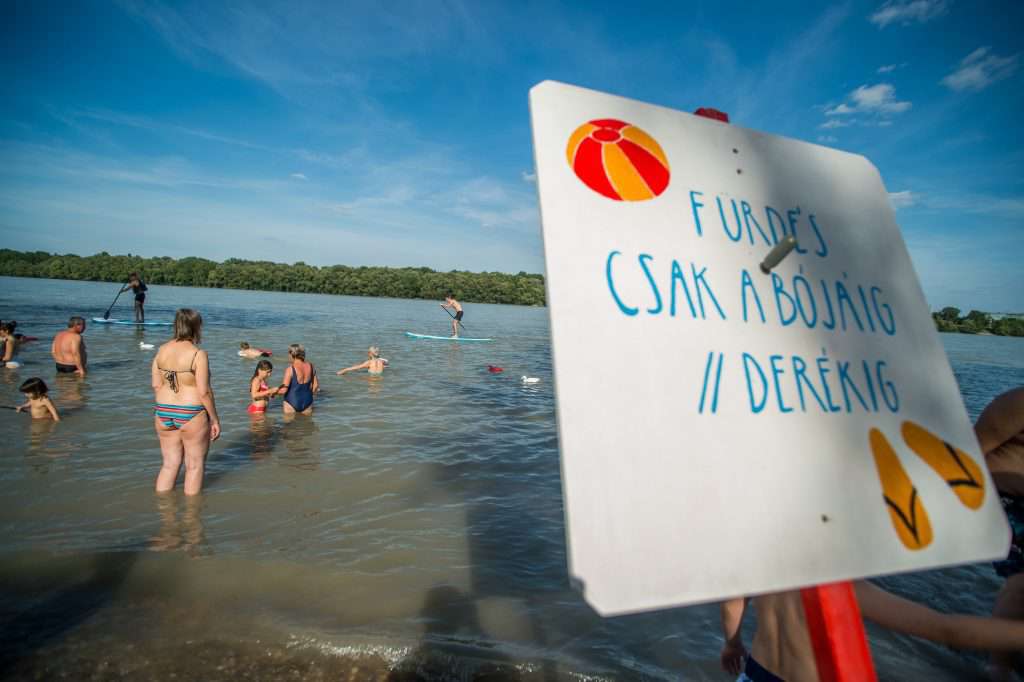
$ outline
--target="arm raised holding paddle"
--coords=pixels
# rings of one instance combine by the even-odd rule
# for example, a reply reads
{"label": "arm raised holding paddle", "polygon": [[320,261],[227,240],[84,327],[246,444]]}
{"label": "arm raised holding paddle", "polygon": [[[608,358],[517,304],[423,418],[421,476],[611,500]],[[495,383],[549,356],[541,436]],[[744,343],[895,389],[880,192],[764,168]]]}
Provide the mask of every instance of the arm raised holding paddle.
{"label": "arm raised holding paddle", "polygon": [[[463,317],[463,309],[461,305],[453,296],[451,292],[447,292],[445,302],[440,306],[445,309],[452,318],[452,337],[458,337],[458,328]],[[454,315],[451,312],[452,309],[456,311]]]}

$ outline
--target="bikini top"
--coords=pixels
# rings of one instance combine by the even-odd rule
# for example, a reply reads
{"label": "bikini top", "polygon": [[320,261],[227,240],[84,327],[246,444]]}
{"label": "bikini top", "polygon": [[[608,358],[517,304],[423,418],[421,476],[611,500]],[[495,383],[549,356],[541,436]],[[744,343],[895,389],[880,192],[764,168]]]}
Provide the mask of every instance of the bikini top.
{"label": "bikini top", "polygon": [[194,363],[199,351],[197,350],[193,356],[188,369],[182,370],[172,370],[163,368],[158,365],[157,367],[163,374],[163,376],[174,393],[178,393],[178,384],[177,377],[178,373],[190,373],[195,374]]}

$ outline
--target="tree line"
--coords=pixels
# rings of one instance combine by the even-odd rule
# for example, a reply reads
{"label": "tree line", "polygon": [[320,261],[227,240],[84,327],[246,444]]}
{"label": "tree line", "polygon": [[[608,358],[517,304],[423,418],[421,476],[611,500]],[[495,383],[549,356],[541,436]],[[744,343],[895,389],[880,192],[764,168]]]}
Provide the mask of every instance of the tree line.
{"label": "tree line", "polygon": [[1004,316],[996,319],[991,314],[976,310],[972,310],[963,317],[959,308],[953,307],[946,307],[941,310],[932,314],[937,328],[940,332],[954,332],[975,334],[982,333],[987,333],[1004,336],[1024,336],[1024,316]]}
{"label": "tree line", "polygon": [[27,252],[0,248],[0,275],[125,283],[130,272],[138,272],[146,283],[184,286],[421,299],[441,299],[449,290],[458,299],[473,302],[545,306],[544,277],[538,274],[458,271],[440,272],[427,268],[353,267],[341,265],[318,267],[299,262],[291,264],[234,259],[218,262],[196,257],[181,258],[111,255],[105,252],[86,257],[69,254],[53,254],[41,251]]}

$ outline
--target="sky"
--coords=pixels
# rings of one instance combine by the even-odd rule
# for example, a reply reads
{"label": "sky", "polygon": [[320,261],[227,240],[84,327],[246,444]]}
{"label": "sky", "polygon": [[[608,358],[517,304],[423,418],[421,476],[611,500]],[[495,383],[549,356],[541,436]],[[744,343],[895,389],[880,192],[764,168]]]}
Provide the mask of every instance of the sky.
{"label": "sky", "polygon": [[556,80],[686,111],[705,106],[726,111],[734,124],[866,155],[880,170],[930,306],[1024,313],[1024,86],[1022,71],[1024,3],[980,0],[896,0],[834,3],[778,2],[600,3],[427,1],[378,3],[84,1],[72,3],[6,2],[0,53],[0,246],[78,254],[108,253],[355,265],[425,266],[441,270],[544,272],[527,98],[530,87],[544,80]]}

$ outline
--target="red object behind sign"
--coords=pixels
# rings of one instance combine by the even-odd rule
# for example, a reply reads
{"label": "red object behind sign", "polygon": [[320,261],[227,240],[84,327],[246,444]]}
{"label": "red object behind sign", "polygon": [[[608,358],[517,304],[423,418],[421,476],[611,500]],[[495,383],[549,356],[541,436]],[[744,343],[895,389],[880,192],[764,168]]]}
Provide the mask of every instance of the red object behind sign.
{"label": "red object behind sign", "polygon": [[695,115],[717,120],[725,123],[729,123],[729,118],[728,114],[717,109],[706,107],[702,107],[694,111]]}
{"label": "red object behind sign", "polygon": [[819,680],[823,682],[871,682],[877,679],[852,583],[847,581],[801,589],[801,595],[816,661]]}

